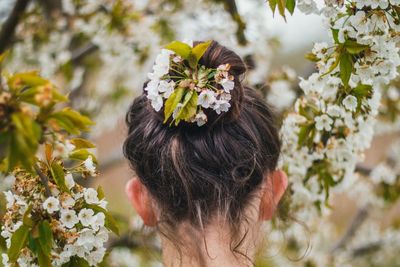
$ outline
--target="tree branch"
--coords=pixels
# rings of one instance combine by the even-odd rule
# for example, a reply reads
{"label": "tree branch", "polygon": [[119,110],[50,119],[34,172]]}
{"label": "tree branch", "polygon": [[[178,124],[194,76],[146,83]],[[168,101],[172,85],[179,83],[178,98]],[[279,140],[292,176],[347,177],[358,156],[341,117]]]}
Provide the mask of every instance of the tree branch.
{"label": "tree branch", "polygon": [[50,189],[48,185],[48,177],[42,173],[42,172],[39,167],[38,167],[35,163],[34,168],[36,172],[39,176],[43,185],[44,185],[45,189],[45,196],[47,197],[51,196],[51,192]]}
{"label": "tree branch", "polygon": [[98,46],[92,43],[89,43],[85,45],[76,49],[77,50],[72,51],[71,60],[71,61],[74,65],[79,64],[82,59],[88,55],[94,52],[98,49]]}
{"label": "tree branch", "polygon": [[223,3],[225,9],[231,16],[231,17],[235,23],[236,21],[237,27],[236,36],[239,44],[241,45],[245,45],[247,44],[247,40],[244,31],[246,27],[245,23],[242,19],[238,11],[238,9],[235,0],[215,0],[215,2]]}
{"label": "tree branch", "polygon": [[335,253],[339,250],[344,247],[347,242],[353,237],[357,230],[367,218],[369,213],[368,210],[369,206],[367,205],[361,208],[360,208],[342,237],[339,240],[333,247],[331,251],[331,255]]}
{"label": "tree branch", "polygon": [[366,244],[362,246],[356,247],[352,252],[352,256],[353,258],[362,256],[366,254],[371,252],[375,252],[381,248],[383,246],[384,242],[382,241],[375,241]]}
{"label": "tree branch", "polygon": [[17,1],[14,7],[6,21],[4,23],[1,29],[0,36],[0,53],[3,53],[6,49],[11,43],[15,33],[15,30],[23,13],[24,13],[27,6],[29,2],[29,0],[17,0]]}

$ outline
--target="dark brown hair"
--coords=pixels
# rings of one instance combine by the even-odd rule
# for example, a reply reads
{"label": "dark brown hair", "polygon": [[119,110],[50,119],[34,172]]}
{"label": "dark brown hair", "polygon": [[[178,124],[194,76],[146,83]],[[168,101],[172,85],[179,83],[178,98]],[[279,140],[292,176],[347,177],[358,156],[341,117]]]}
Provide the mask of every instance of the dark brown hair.
{"label": "dark brown hair", "polygon": [[[251,199],[253,192],[260,186],[267,174],[275,169],[280,151],[280,142],[273,114],[261,95],[253,89],[242,86],[241,80],[246,71],[246,65],[236,53],[213,41],[198,64],[214,68],[227,63],[231,65],[230,74],[235,76],[235,87],[232,92],[231,108],[228,112],[218,115],[212,110],[208,111],[209,122],[200,128],[196,124],[182,123],[175,128],[162,123],[162,110],[158,113],[154,111],[147,98],[145,92],[134,100],[126,116],[128,135],[124,144],[124,153],[138,177],[156,201],[161,212],[161,219],[171,230],[181,222],[186,221],[195,226],[205,226],[216,214],[223,214],[229,223],[233,238],[238,232],[240,223],[244,218],[244,210]],[[238,241],[240,237],[232,239]]]}

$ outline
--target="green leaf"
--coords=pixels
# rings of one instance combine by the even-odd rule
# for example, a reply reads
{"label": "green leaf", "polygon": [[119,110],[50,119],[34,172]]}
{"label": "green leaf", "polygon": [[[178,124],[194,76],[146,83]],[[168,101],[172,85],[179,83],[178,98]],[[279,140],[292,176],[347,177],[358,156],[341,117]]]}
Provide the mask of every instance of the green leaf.
{"label": "green leaf", "polygon": [[79,150],[75,150],[69,154],[69,158],[71,159],[83,161],[87,159],[90,156],[92,156],[93,162],[96,164],[98,164],[97,160],[94,154],[90,152],[85,149],[77,149]]}
{"label": "green leaf", "polygon": [[42,267],[52,267],[51,261],[50,258],[50,254],[44,252],[42,247],[38,246],[37,254],[38,258],[39,266]]}
{"label": "green leaf", "polygon": [[82,131],[89,131],[89,126],[94,124],[88,117],[83,115],[76,111],[68,107],[60,111],[54,113],[49,116],[49,118],[52,118],[56,120],[60,125],[62,127],[68,132],[72,134],[79,134],[81,130]]}
{"label": "green leaf", "polygon": [[192,47],[189,45],[185,43],[178,41],[174,41],[165,46],[165,48],[174,52],[178,55],[187,60],[192,50]]}
{"label": "green leaf", "polygon": [[332,33],[332,36],[336,44],[340,44],[340,42],[338,38],[339,30],[337,29],[331,29]]}
{"label": "green leaf", "polygon": [[119,228],[117,222],[110,214],[107,210],[97,205],[89,204],[87,204],[86,207],[91,209],[95,211],[95,213],[101,212],[104,213],[105,217],[105,227],[107,228],[116,234],[119,235]]}
{"label": "green leaf", "polygon": [[41,249],[44,253],[44,254],[48,255],[51,253],[51,249],[53,244],[53,235],[51,227],[48,221],[46,219],[39,224],[39,241]]}
{"label": "green leaf", "polygon": [[[31,72],[19,73],[18,73],[12,76],[8,81],[9,87],[15,89],[20,88],[24,88],[26,86],[32,86],[30,87],[45,85],[51,82],[43,78],[38,75],[38,72],[34,71]],[[16,83],[16,81],[19,86],[15,88]]]}
{"label": "green leaf", "polygon": [[23,217],[23,224],[29,227],[33,227],[34,223],[31,217],[30,218],[30,213],[32,210],[32,204],[30,204],[26,210]]}
{"label": "green leaf", "polygon": [[74,145],[76,149],[87,148],[95,148],[95,145],[89,141],[85,139],[81,138],[74,138],[69,141]]}
{"label": "green leaf", "polygon": [[77,256],[73,256],[68,263],[63,264],[62,267],[89,267],[89,265],[86,260],[83,259]]}
{"label": "green leaf", "polygon": [[175,125],[178,125],[179,121],[183,120],[187,121],[195,115],[197,111],[197,107],[198,95],[196,91],[192,90],[185,95],[183,105],[178,114],[175,121]]}
{"label": "green leaf", "polygon": [[8,170],[10,171],[16,166],[21,163],[23,167],[29,171],[33,171],[32,166],[35,160],[35,155],[38,148],[40,137],[41,139],[41,130],[40,126],[27,115],[20,112],[16,112],[11,115],[11,119],[14,130],[10,136],[9,142],[8,157]]}
{"label": "green leaf", "polygon": [[328,70],[328,71],[321,75],[321,77],[325,76],[332,72],[339,64],[340,62],[341,55],[342,54],[338,53],[337,52],[335,60],[331,66]]}
{"label": "green leaf", "polygon": [[36,94],[39,92],[38,87],[31,87],[24,90],[20,93],[18,95],[19,99],[24,102],[31,103],[29,104],[37,105],[37,101],[35,99]]}
{"label": "green leaf", "polygon": [[314,128],[314,124],[309,124],[311,125],[306,125],[301,127],[299,133],[298,144],[299,146],[303,146],[303,145],[307,139],[310,135],[310,134]]}
{"label": "green leaf", "polygon": [[274,15],[275,13],[275,12],[277,4],[277,0],[270,0],[268,1],[271,9],[273,13]]}
{"label": "green leaf", "polygon": [[271,6],[272,14],[276,14],[275,13],[277,2],[277,0],[270,0],[268,1],[269,3],[270,8]]}
{"label": "green leaf", "polygon": [[52,89],[52,96],[53,100],[56,100],[58,102],[66,102],[68,101],[68,97],[63,95],[56,90],[57,89]]}
{"label": "green leaf", "polygon": [[351,94],[357,97],[357,98],[366,97],[371,97],[373,89],[371,85],[369,85],[359,84],[358,86],[352,89]]}
{"label": "green leaf", "polygon": [[351,55],[347,53],[346,53],[342,55],[340,61],[340,76],[343,83],[347,88],[353,69],[353,60]]}
{"label": "green leaf", "polygon": [[304,57],[309,60],[313,62],[318,62],[319,60],[319,59],[315,54],[311,53],[307,53]]}
{"label": "green leaf", "polygon": [[188,60],[189,65],[192,69],[196,69],[197,67],[197,61],[195,56],[191,53],[190,53],[187,60]]}
{"label": "green leaf", "polygon": [[22,225],[14,232],[11,238],[11,243],[10,247],[7,252],[9,259],[10,263],[15,263],[17,260],[20,254],[22,249],[26,246],[28,239],[29,232],[30,228],[26,225]]}
{"label": "green leaf", "polygon": [[357,42],[349,40],[347,40],[344,44],[345,49],[346,47],[347,52],[353,55],[356,55],[364,51],[370,47],[367,45],[358,44]]}
{"label": "green leaf", "polygon": [[51,173],[56,184],[57,184],[58,188],[64,192],[70,192],[65,182],[65,175],[63,167],[57,162],[55,161],[53,161],[51,165]]}
{"label": "green leaf", "polygon": [[164,122],[162,123],[166,123],[170,117],[177,106],[180,102],[184,94],[185,90],[185,88],[179,87],[174,90],[174,91],[166,101],[165,103],[164,116]]}
{"label": "green leaf", "polygon": [[28,244],[27,244],[29,249],[36,255],[38,252],[38,247],[39,245],[37,239],[36,239],[32,236],[32,232],[30,232],[29,235],[28,240]]}
{"label": "green leaf", "polygon": [[9,50],[6,51],[1,54],[0,55],[0,64],[2,64],[5,59],[9,54]]}
{"label": "green leaf", "polygon": [[103,189],[101,185],[99,185],[97,189],[98,199],[101,200],[105,198],[105,194]]}
{"label": "green leaf", "polygon": [[293,15],[295,8],[296,4],[296,0],[286,0],[286,9],[291,13],[289,14]]}
{"label": "green leaf", "polygon": [[281,16],[286,20],[285,14],[286,0],[277,0],[278,9]]}
{"label": "green leaf", "polygon": [[323,180],[323,185],[325,192],[326,195],[325,198],[326,205],[329,198],[330,192],[330,187],[335,185],[334,179],[333,179],[332,175],[325,170],[325,171],[322,172],[321,171],[320,176]]}
{"label": "green leaf", "polygon": [[[192,64],[194,64],[194,66],[191,65],[192,68],[196,68],[197,65],[200,59],[204,54],[212,42],[210,39],[209,41],[201,43],[200,43],[193,48],[190,55],[193,55],[194,61]],[[191,62],[190,60],[191,56],[189,56],[189,57],[189,65]]]}

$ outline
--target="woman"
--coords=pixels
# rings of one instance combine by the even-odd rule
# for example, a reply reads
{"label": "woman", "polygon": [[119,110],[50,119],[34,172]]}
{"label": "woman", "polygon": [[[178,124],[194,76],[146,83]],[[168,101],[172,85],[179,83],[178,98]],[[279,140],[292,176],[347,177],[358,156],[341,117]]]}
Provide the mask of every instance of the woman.
{"label": "woman", "polygon": [[246,71],[246,66],[238,54],[213,41],[190,44],[174,42],[166,47],[157,58],[149,81],[145,85],[143,94],[135,99],[127,114],[128,135],[124,145],[124,152],[136,175],[126,186],[128,198],[146,226],[157,227],[161,235],[164,266],[213,266],[218,267],[231,266],[254,266],[255,253],[262,239],[260,232],[262,223],[272,218],[278,203],[287,188],[287,176],[276,167],[280,151],[280,142],[273,114],[258,92],[242,85],[241,81]]}

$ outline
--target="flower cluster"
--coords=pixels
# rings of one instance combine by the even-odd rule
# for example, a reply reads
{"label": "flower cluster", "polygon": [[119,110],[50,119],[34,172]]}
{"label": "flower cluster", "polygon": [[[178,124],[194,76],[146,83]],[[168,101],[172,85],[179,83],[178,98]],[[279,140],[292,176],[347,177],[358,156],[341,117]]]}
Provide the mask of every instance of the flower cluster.
{"label": "flower cluster", "polygon": [[[397,68],[400,64],[399,51],[397,47],[399,27],[398,13],[399,7],[397,1],[348,1],[344,6],[342,1],[325,1],[325,6],[319,10],[314,0],[302,0],[297,2],[299,9],[304,12],[321,14],[325,19],[332,35],[331,43],[316,43],[312,51],[307,57],[316,63],[317,71],[306,79],[301,78],[299,85],[305,95],[296,101],[295,108],[286,118],[281,129],[283,144],[281,163],[290,176],[291,192],[290,204],[296,218],[307,223],[307,228],[314,233],[311,241],[313,248],[309,253],[307,249],[309,240],[304,241],[302,237],[306,231],[295,225],[289,227],[285,232],[285,236],[296,245],[296,257],[307,253],[307,261],[314,266],[366,266],[365,257],[353,258],[372,244],[385,244],[380,247],[379,255],[384,255],[375,261],[379,266],[394,259],[392,246],[398,249],[400,238],[396,226],[380,230],[379,223],[369,220],[363,224],[360,231],[348,240],[341,241],[331,217],[335,217],[335,206],[331,208],[322,204],[328,202],[330,192],[342,193],[351,188],[350,199],[362,210],[367,206],[369,210],[376,209],[382,212],[383,200],[394,202],[398,197],[398,173],[393,166],[393,160],[379,164],[367,178],[354,172],[357,162],[363,159],[363,152],[370,145],[374,132],[374,125],[378,110],[382,91],[386,98],[393,102],[391,106],[395,115],[396,111],[397,88],[392,85],[387,90],[385,86],[398,75]],[[282,258],[278,262],[278,266],[292,265]],[[331,240],[338,240],[338,246],[332,244]]]}
{"label": "flower cluster", "polygon": [[[100,187],[97,191],[92,188],[84,188],[75,182],[72,173],[68,172],[64,173],[62,163],[58,161],[53,161],[50,168],[43,162],[38,175],[33,175],[21,169],[14,170],[15,182],[11,190],[4,192],[7,203],[1,235],[5,238],[8,252],[2,255],[4,266],[11,266],[15,261],[21,266],[41,266],[44,260],[54,266],[60,266],[66,263],[85,261],[91,266],[97,266],[103,259],[105,252],[104,243],[108,240],[109,232],[114,227],[109,225],[111,218],[106,209],[107,203],[104,199],[104,195]],[[82,167],[87,168],[87,172],[94,172],[91,156],[84,162]],[[46,176],[51,177],[45,187],[40,176]]]}
{"label": "flower cluster", "polygon": [[[321,11],[327,20],[332,32],[332,46],[325,43],[317,43],[308,58],[315,60],[318,71],[306,79],[301,79],[300,86],[305,96],[297,100],[294,112],[288,115],[284,122],[281,132],[284,140],[282,164],[291,176],[294,187],[305,188],[322,197],[308,200],[319,203],[328,197],[330,187],[335,187],[343,191],[351,182],[340,183],[344,180],[351,181],[357,161],[362,159],[363,151],[368,148],[373,136],[374,119],[378,113],[381,87],[395,78],[397,74],[397,68],[400,64],[399,50],[397,46],[399,25],[399,20],[394,19],[398,14],[399,7],[396,3],[385,1],[352,1],[344,6],[337,6],[336,0],[330,2]],[[317,187],[312,189],[313,180],[317,180]]]}
{"label": "flower cluster", "polygon": [[177,126],[181,120],[192,123],[196,122],[198,126],[204,125],[207,121],[207,116],[203,110],[206,109],[212,109],[218,114],[229,111],[231,96],[230,91],[234,89],[234,76],[229,74],[230,64],[224,64],[219,66],[215,69],[206,67],[198,64],[201,57],[207,49],[211,42],[200,43],[194,47],[185,43],[175,41],[165,47],[157,57],[152,72],[148,74],[150,80],[145,88],[148,98],[151,102],[152,107],[158,112],[164,107],[164,114],[165,118],[164,123],[172,116],[171,125],[174,121]]}
{"label": "flower cluster", "polygon": [[296,98],[296,93],[294,89],[297,79],[296,73],[291,67],[285,66],[277,70],[272,71],[268,77],[268,81],[267,102],[271,104],[275,108],[281,112],[286,110],[293,105]]}

